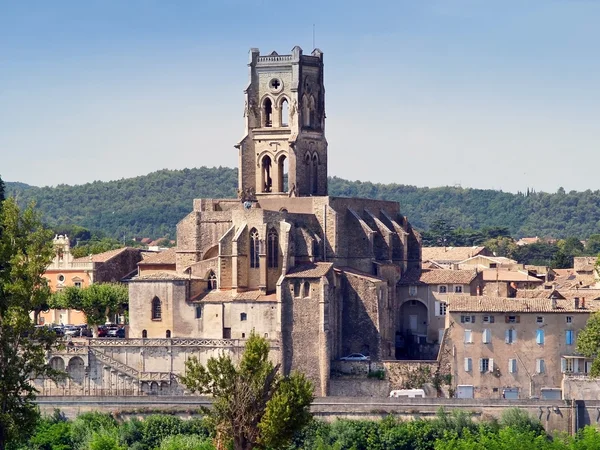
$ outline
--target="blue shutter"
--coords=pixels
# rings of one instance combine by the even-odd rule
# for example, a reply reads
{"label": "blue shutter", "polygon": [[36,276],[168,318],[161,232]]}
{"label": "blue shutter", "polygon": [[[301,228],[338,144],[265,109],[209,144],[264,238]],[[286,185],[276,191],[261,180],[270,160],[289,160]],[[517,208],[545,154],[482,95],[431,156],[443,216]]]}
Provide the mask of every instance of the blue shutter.
{"label": "blue shutter", "polygon": [[540,329],[537,329],[536,332],[536,343],[540,345],[544,344],[544,330]]}
{"label": "blue shutter", "polygon": [[567,330],[565,336],[566,345],[572,345],[573,343],[573,331],[571,330]]}

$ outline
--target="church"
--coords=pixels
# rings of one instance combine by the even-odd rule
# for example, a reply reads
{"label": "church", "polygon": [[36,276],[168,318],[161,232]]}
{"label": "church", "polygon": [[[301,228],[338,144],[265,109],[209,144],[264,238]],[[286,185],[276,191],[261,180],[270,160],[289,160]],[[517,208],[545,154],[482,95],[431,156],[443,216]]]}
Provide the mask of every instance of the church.
{"label": "church", "polygon": [[401,213],[399,203],[369,199],[329,197],[327,188],[328,158],[325,131],[325,97],[323,53],[317,48],[308,56],[296,45],[288,56],[273,52],[262,56],[257,48],[249,51],[249,81],[244,93],[245,136],[236,144],[239,161],[238,199],[196,199],[191,212],[177,225],[177,248],[173,252],[173,270],[145,270],[130,281],[130,321],[129,338],[201,338],[240,341],[254,332],[268,339],[284,371],[297,370],[304,372],[315,384],[317,395],[327,395],[331,361],[355,352],[368,355],[372,361],[395,358],[396,332],[401,328],[397,287],[405,272],[420,270],[421,252],[420,237]]}

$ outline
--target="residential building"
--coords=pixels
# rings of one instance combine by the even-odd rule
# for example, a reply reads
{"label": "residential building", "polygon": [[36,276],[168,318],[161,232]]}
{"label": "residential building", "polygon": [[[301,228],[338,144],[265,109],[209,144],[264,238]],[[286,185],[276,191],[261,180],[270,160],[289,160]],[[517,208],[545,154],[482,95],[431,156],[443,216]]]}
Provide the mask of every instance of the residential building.
{"label": "residential building", "polygon": [[459,247],[443,246],[445,247],[422,247],[422,261],[427,267],[423,268],[430,268],[429,264],[432,263],[436,265],[440,268],[452,269],[454,265],[460,263],[460,262],[479,255],[489,256],[493,255],[488,249],[483,246]]}
{"label": "residential building", "polygon": [[457,396],[467,398],[531,398],[560,399],[563,374],[586,373],[590,370],[590,361],[575,352],[577,335],[585,326],[590,314],[600,309],[600,304],[592,300],[584,304],[578,299],[563,299],[448,296],[447,300],[447,337],[444,349],[452,355],[452,374]]}

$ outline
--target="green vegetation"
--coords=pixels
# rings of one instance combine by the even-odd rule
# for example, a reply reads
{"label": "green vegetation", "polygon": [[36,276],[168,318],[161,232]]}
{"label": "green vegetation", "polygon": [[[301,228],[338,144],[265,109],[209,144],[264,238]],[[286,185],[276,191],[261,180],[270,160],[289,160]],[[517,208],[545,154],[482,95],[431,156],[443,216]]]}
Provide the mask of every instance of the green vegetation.
{"label": "green vegetation", "polygon": [[210,358],[204,367],[194,355],[186,361],[186,374],[179,379],[190,391],[214,397],[212,407],[204,411],[216,427],[216,443],[219,448],[224,444],[235,450],[245,450],[255,448],[283,448],[292,438],[296,432],[304,427],[312,419],[309,409],[313,399],[313,387],[303,374],[293,372],[289,377],[278,374],[280,365],[275,365],[268,359],[269,343],[263,338],[252,333],[246,344],[241,360],[236,367],[228,353]]}
{"label": "green vegetation", "polygon": [[7,442],[29,432],[34,427],[38,417],[37,409],[34,403],[36,391],[31,384],[31,380],[39,376],[45,376],[52,379],[59,379],[61,374],[51,369],[46,360],[46,352],[52,348],[56,341],[56,334],[46,329],[37,329],[30,317],[30,312],[38,310],[50,293],[43,274],[52,257],[51,232],[44,228],[31,206],[21,212],[13,198],[0,201],[0,450],[4,449]]}
{"label": "green vegetation", "polygon": [[128,287],[120,283],[100,283],[81,288],[70,286],[55,293],[50,297],[49,304],[50,308],[63,309],[74,309],[83,311],[95,337],[97,336],[97,327],[106,323],[107,318],[122,314],[127,310],[128,302]]}
{"label": "green vegetation", "polygon": [[[6,183],[6,193],[17,197],[22,205],[35,199],[49,226],[57,228],[76,224],[94,230],[100,230],[110,237],[121,241],[136,237],[150,237],[175,236],[175,224],[191,210],[193,198],[232,198],[236,196],[237,170],[223,167],[215,168],[203,168],[180,170],[163,170],[139,177],[108,182],[95,182],[78,186],[34,187],[18,183]],[[455,187],[421,188],[397,184],[377,184],[330,177],[328,190],[332,196],[361,197],[399,201],[403,212],[415,227],[422,230],[429,230],[437,220],[445,220],[459,230],[480,230],[504,227],[512,237],[537,236],[564,238],[571,236],[587,239],[590,235],[600,233],[600,191],[566,192],[561,188],[554,194],[530,191],[516,194],[499,191]],[[478,237],[464,233],[467,242]]]}
{"label": "green vegetation", "polygon": [[[286,445],[250,445],[246,449],[281,450],[510,450],[590,450],[600,448],[600,433],[596,427],[585,427],[574,437],[560,435],[553,438],[547,435],[539,422],[520,409],[507,409],[499,421],[493,419],[475,423],[466,412],[459,411],[449,414],[440,409],[436,418],[429,420],[400,421],[390,416],[380,421],[365,421],[339,420],[329,423],[313,419]],[[117,420],[111,415],[96,413],[81,414],[77,419],[70,421],[57,411],[53,416],[40,419],[34,432],[27,440],[11,443],[10,450],[184,450],[216,450],[212,440],[215,434],[210,419],[196,419],[184,420],[170,415],[152,415],[144,419]],[[223,450],[233,448],[224,445]]]}
{"label": "green vegetation", "polygon": [[590,376],[595,377],[600,377],[600,359],[598,356],[600,349],[600,312],[595,312],[589,318],[584,329],[579,332],[577,336],[576,351],[583,356],[590,358],[594,358],[590,371]]}

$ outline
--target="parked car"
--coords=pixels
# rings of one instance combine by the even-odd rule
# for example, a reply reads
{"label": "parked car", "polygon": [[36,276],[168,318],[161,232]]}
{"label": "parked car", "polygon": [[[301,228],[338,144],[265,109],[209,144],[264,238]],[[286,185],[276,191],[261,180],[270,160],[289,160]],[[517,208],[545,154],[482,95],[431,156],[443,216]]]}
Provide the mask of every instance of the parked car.
{"label": "parked car", "polygon": [[57,335],[61,337],[64,336],[64,330],[62,326],[55,326],[51,329],[53,329]]}
{"label": "parked car", "polygon": [[98,327],[98,337],[107,337],[107,333],[108,331],[106,326],[101,326],[103,325],[99,326]]}
{"label": "parked car", "polygon": [[92,333],[91,329],[86,324],[76,326],[79,328],[80,332],[79,336],[84,337],[92,337]]}
{"label": "parked car", "polygon": [[125,336],[125,329],[123,328],[109,328],[107,333],[107,337],[124,338]]}
{"label": "parked car", "polygon": [[371,358],[369,357],[359,353],[354,353],[344,357],[339,358],[341,359],[339,360],[348,361],[367,361]]}
{"label": "parked car", "polygon": [[389,397],[392,398],[425,398],[425,393],[423,389],[405,389],[403,390],[391,390]]}
{"label": "parked car", "polygon": [[81,335],[80,334],[80,329],[77,327],[73,325],[67,325],[63,328],[63,332],[65,336],[69,336],[73,337]]}

